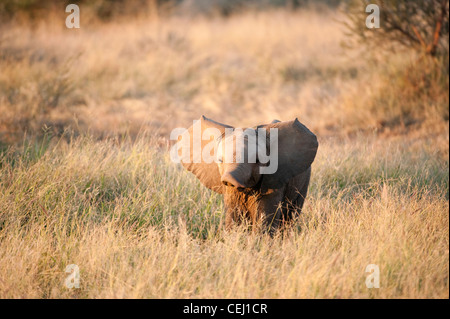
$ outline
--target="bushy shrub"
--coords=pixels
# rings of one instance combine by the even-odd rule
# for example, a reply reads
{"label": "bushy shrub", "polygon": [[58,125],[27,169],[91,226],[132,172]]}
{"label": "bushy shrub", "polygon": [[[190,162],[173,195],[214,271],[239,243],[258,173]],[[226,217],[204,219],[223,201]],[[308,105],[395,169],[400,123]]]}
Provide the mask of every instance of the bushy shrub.
{"label": "bushy shrub", "polygon": [[346,10],[350,21],[347,24],[351,35],[355,36],[359,41],[377,47],[391,47],[396,44],[420,50],[429,55],[434,56],[439,53],[448,51],[449,19],[449,15],[448,0],[420,0],[414,1],[400,0],[379,0],[370,2],[377,5],[380,11],[380,28],[375,28],[371,29],[365,26],[366,18],[369,14],[365,10],[369,2],[364,0],[353,0],[348,3]]}

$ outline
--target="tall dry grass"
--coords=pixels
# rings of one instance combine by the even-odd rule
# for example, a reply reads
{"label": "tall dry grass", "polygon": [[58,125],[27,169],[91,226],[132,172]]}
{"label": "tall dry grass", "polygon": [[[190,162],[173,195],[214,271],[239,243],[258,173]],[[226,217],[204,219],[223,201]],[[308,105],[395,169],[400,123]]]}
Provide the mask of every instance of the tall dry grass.
{"label": "tall dry grass", "polygon": [[[63,138],[58,145],[27,145],[3,154],[0,159],[0,297],[13,298],[289,298],[448,298],[448,259],[449,255],[448,212],[448,162],[442,162],[426,149],[410,155],[406,145],[380,143],[369,137],[361,137],[355,142],[324,142],[314,164],[309,196],[303,213],[294,226],[274,238],[238,229],[228,232],[223,229],[222,201],[219,195],[204,189],[194,177],[171,162],[167,153],[160,150],[144,135],[134,142],[113,140],[97,141],[83,137],[67,144]],[[76,263],[80,269],[81,289],[67,289],[64,283],[66,277],[65,266]],[[368,289],[365,284],[367,264],[377,264],[380,268],[380,289]]]}

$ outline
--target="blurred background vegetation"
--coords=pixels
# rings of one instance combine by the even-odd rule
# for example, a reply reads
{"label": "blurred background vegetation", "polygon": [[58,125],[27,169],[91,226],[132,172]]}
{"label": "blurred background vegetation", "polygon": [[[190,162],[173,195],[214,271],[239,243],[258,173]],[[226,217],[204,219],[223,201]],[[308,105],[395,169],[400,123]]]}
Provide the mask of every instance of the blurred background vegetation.
{"label": "blurred background vegetation", "polygon": [[[34,135],[49,131],[55,133],[89,131],[100,137],[117,134],[136,134],[141,128],[149,128],[164,136],[175,126],[184,126],[204,113],[240,125],[251,125],[277,117],[283,119],[295,116],[303,118],[322,135],[346,135],[364,131],[406,134],[417,132],[421,136],[448,132],[449,22],[448,1],[438,0],[429,1],[297,0],[91,0],[44,1],[32,0],[1,0],[0,8],[0,141],[7,144],[21,139],[25,132]],[[65,6],[70,3],[79,4],[81,13],[81,29],[71,30],[64,27]],[[368,14],[365,9],[370,2],[380,6],[381,29],[369,29],[364,25]]]}
{"label": "blurred background vegetation", "polygon": [[264,10],[270,8],[286,8],[290,10],[294,10],[314,3],[318,3],[332,7],[336,7],[343,1],[339,0],[320,0],[316,1],[306,0],[132,0],[128,1],[124,0],[73,0],[49,1],[44,2],[37,0],[4,0],[0,5],[0,11],[3,17],[12,17],[18,14],[24,14],[31,18],[37,18],[42,11],[49,10],[73,3],[83,6],[86,9],[91,11],[99,18],[103,20],[109,20],[119,16],[132,16],[156,9],[162,14],[199,14],[228,16],[235,13],[250,9],[259,10]]}

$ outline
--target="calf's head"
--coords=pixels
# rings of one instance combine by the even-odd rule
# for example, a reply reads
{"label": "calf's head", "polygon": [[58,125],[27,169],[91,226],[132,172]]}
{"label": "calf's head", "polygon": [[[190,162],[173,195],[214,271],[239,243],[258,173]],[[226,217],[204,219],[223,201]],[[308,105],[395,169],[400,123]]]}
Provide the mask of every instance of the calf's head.
{"label": "calf's head", "polygon": [[219,193],[224,193],[227,186],[238,190],[255,189],[264,194],[283,186],[293,177],[308,169],[315,157],[318,146],[317,138],[314,134],[296,119],[292,121],[283,122],[275,121],[269,124],[260,125],[252,128],[240,129],[219,123],[202,116],[199,120],[184,133],[179,139],[185,147],[178,150],[182,165],[191,172],[207,187]]}

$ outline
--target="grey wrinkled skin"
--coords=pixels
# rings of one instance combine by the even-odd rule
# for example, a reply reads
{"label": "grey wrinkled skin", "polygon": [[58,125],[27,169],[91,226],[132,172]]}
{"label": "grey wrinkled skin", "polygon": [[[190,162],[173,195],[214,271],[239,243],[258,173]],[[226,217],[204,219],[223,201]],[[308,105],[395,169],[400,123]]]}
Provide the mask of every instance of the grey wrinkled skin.
{"label": "grey wrinkled skin", "polygon": [[[248,139],[244,137],[244,145],[242,149],[244,156],[244,163],[226,163],[224,156],[225,144],[233,142],[233,138],[211,135],[209,139],[202,141],[202,148],[209,142],[214,141],[217,145],[216,162],[208,163],[204,162],[193,163],[191,151],[190,157],[182,158],[181,162],[184,167],[195,175],[204,185],[213,190],[224,195],[226,229],[245,220],[255,225],[262,221],[263,228],[271,234],[283,224],[289,222],[301,212],[306,197],[311,174],[311,165],[314,160],[318,146],[317,137],[296,119],[292,121],[282,122],[275,120],[271,124],[258,125],[254,130],[261,128],[266,130],[267,138],[266,144],[268,154],[270,154],[270,128],[278,128],[278,170],[272,174],[261,174],[259,168],[271,163],[261,164],[257,156],[256,163],[250,163],[247,156],[248,146]],[[217,128],[223,134],[227,128],[233,127],[219,123],[202,116],[200,120],[202,132],[209,128]],[[192,127],[187,130],[192,137]],[[236,155],[236,148],[234,148],[234,158]],[[189,145],[193,145],[191,140]]]}
{"label": "grey wrinkled skin", "polygon": [[244,218],[248,220],[253,224],[257,224],[258,220],[262,217],[262,221],[265,229],[272,233],[283,223],[287,223],[300,214],[306,197],[312,168],[308,168],[306,171],[294,177],[285,185],[269,194],[263,195],[257,187],[251,189],[252,191],[247,190],[243,191],[231,186],[227,186],[224,194],[225,214],[226,229],[230,229],[235,224],[240,224]]}

